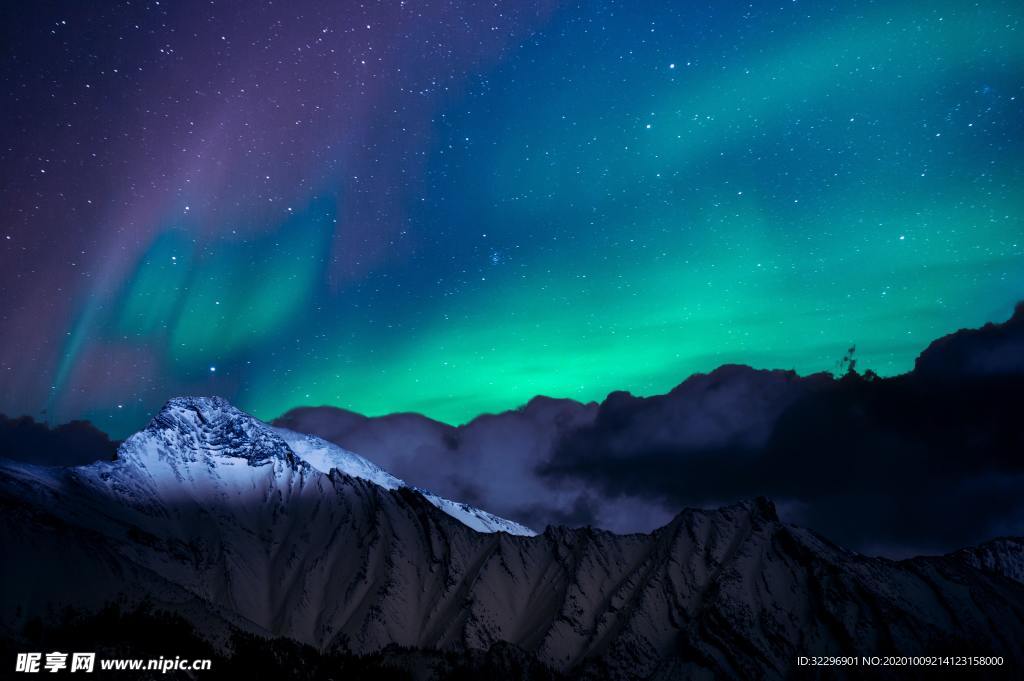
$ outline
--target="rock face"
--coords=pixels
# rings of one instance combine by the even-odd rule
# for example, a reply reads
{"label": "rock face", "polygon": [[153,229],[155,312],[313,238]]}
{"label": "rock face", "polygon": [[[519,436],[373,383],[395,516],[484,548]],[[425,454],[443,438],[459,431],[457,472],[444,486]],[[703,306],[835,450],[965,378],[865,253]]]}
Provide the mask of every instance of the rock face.
{"label": "rock face", "polygon": [[348,451],[323,450],[316,440],[275,430],[216,399],[188,398],[171,401],[146,429],[123,443],[117,461],[64,470],[7,463],[0,467],[0,497],[6,521],[2,526],[3,628],[14,639],[28,619],[67,605],[89,610],[116,599],[152,601],[186,617],[205,638],[216,642],[236,630],[295,639],[324,651],[375,652],[394,644],[411,649],[473,653],[509,643],[553,670],[598,678],[782,678],[792,674],[797,655],[949,654],[1002,655],[1019,669],[1024,653],[1024,541],[1005,539],[944,557],[892,561],[855,555],[808,531],[780,522],[770,501],[760,499],[711,511],[686,510],[653,534],[618,535],[593,529],[549,528],[539,536],[473,529],[489,515],[466,506],[467,519]]}
{"label": "rock face", "polygon": [[1005,537],[992,540],[977,547],[969,548],[957,552],[953,555],[973,566],[986,571],[1003,575],[1020,583],[1024,583],[1024,538]]}

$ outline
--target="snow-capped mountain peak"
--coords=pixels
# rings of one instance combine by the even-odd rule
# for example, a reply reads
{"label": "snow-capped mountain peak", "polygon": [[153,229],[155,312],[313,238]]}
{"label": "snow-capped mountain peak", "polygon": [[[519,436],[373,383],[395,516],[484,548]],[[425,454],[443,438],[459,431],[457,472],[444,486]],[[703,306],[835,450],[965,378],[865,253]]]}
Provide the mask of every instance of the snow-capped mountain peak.
{"label": "snow-capped mountain peak", "polygon": [[[178,397],[170,400],[143,430],[127,439],[118,451],[120,466],[129,466],[133,475],[146,474],[158,488],[169,484],[177,487],[183,479],[195,486],[206,487],[211,481],[225,492],[233,488],[252,488],[255,470],[273,463],[274,474],[307,466],[325,474],[335,470],[350,477],[362,479],[389,490],[409,487],[406,483],[362,457],[320,438],[270,426],[238,409],[221,397]],[[537,533],[527,527],[464,504],[439,497],[427,491],[413,488],[432,504],[452,517],[480,532],[504,532],[532,537]]]}
{"label": "snow-capped mountain peak", "polygon": [[285,458],[290,450],[286,442],[274,433],[272,428],[236,408],[221,397],[179,397],[170,400],[143,430],[128,438],[118,451],[118,458],[138,463],[158,457],[191,461],[213,458],[242,458],[254,465],[272,458]]}

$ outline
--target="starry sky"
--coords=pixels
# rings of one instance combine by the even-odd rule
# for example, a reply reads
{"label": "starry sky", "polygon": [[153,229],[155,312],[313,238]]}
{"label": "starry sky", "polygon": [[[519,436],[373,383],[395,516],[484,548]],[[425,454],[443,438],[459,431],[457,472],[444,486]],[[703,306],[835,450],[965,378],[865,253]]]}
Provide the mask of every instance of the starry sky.
{"label": "starry sky", "polygon": [[139,428],[173,394],[220,394],[263,419],[299,405],[331,404],[373,415],[409,409],[451,423],[520,405],[536,393],[591,401],[619,388],[646,395],[666,391],[690,374],[730,362],[809,372],[832,369],[852,343],[860,366],[887,376],[906,371],[930,340],[956,329],[1006,317],[1024,293],[1024,6],[1014,0],[898,2],[729,2],[517,0],[513,2],[152,1],[3,3],[0,18],[0,413],[41,415],[51,422],[87,417],[118,438]]}

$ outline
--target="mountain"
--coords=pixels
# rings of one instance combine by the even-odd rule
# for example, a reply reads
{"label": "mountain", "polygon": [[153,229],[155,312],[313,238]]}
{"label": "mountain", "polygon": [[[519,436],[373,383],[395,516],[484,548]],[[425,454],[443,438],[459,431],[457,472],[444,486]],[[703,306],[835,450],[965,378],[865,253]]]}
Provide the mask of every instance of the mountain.
{"label": "mountain", "polygon": [[956,552],[953,556],[973,566],[986,571],[1002,575],[1024,584],[1024,538],[1006,537],[991,540],[977,547],[966,548]]}
{"label": "mountain", "polygon": [[74,468],[45,468],[10,462],[0,465],[3,632],[15,648],[35,631],[59,624],[65,608],[98,613],[113,602],[130,609],[147,603],[180,618],[221,656],[244,649],[238,641],[260,640],[276,651],[289,639],[320,660],[372,655],[419,678],[434,678],[456,662],[538,678],[547,674],[599,679],[783,678],[792,676],[797,655],[972,654],[1001,656],[1018,670],[1024,661],[1024,542],[1010,538],[941,557],[897,561],[862,556],[834,545],[811,531],[781,522],[772,503],[762,498],[713,510],[686,510],[653,533],[622,535],[590,528],[549,527],[539,536],[501,531],[501,520],[469,508],[425,495],[356,455],[313,438],[271,427],[214,398],[173,399],[150,424],[123,444],[116,460]]}

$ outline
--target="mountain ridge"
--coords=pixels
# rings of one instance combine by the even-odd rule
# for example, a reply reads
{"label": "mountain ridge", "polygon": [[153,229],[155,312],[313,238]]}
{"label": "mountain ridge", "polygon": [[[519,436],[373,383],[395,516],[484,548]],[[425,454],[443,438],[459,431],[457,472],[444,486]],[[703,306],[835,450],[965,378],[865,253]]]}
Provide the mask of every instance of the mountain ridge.
{"label": "mountain ridge", "polygon": [[[781,522],[774,504],[761,497],[712,510],[685,509],[656,531],[624,535],[598,529],[549,526],[538,536],[477,532],[408,486],[387,487],[331,467],[326,474],[298,457],[271,428],[254,421],[217,423],[236,413],[217,401],[212,415],[187,401],[171,402],[169,413],[150,424],[180,451],[160,452],[151,433],[124,442],[125,458],[75,469],[48,469],[5,462],[0,465],[0,503],[19,520],[3,529],[2,545],[19,547],[18,561],[4,561],[0,581],[22,587],[4,592],[4,630],[14,636],[33,617],[45,617],[56,602],[92,611],[109,602],[156,602],[185,617],[204,639],[223,642],[233,631],[297,640],[324,653],[378,654],[392,646],[465,655],[507,643],[556,672],[601,679],[662,678],[784,678],[790,674],[797,654],[929,654],[952,641],[979,654],[999,653],[1018,664],[1024,660],[1024,584],[1014,579],[1024,562],[1023,541],[983,545],[961,554],[898,561],[860,556],[807,530]],[[68,572],[66,557],[74,556],[74,575]],[[64,584],[52,594],[47,584]]]}

